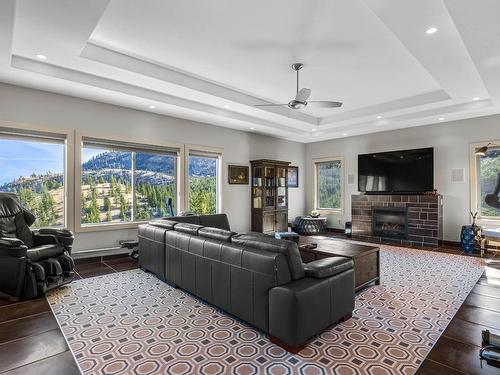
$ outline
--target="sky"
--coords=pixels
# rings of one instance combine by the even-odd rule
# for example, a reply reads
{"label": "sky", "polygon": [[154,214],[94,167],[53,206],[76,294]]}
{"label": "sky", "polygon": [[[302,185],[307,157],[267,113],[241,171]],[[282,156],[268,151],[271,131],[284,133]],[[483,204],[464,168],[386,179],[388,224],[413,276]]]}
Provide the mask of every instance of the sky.
{"label": "sky", "polygon": [[[10,139],[0,139],[0,185],[17,179],[22,176],[27,177],[34,173],[37,174],[44,174],[48,172],[59,173],[63,173],[64,169],[64,150],[65,146],[63,144]],[[82,148],[82,162],[86,162],[94,156],[107,151],[103,149],[91,148]]]}
{"label": "sky", "polygon": [[62,173],[64,169],[64,145],[58,144],[4,139],[0,139],[0,185],[18,178],[21,176],[30,176],[32,173],[41,174],[48,172]]}

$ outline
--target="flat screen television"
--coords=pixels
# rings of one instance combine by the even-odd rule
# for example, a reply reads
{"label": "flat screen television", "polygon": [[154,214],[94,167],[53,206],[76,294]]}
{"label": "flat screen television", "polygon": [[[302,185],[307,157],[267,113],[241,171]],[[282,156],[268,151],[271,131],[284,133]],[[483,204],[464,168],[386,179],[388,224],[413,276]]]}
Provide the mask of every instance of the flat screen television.
{"label": "flat screen television", "polygon": [[364,154],[358,155],[358,191],[370,194],[381,194],[385,193],[406,194],[429,192],[434,191],[434,155],[433,148],[418,149]]}

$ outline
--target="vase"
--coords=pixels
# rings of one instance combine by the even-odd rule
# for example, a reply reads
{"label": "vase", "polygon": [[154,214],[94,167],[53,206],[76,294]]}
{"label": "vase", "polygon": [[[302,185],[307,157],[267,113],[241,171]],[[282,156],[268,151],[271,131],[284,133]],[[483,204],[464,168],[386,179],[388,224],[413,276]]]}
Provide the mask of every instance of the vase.
{"label": "vase", "polygon": [[464,225],[462,227],[460,239],[461,247],[467,254],[472,254],[474,249],[475,230],[474,226],[470,225]]}

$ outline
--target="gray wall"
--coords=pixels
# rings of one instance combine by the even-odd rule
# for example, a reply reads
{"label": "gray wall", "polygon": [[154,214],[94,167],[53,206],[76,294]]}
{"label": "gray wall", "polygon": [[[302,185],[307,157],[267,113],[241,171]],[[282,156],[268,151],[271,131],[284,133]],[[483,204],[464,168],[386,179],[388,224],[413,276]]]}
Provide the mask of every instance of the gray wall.
{"label": "gray wall", "polygon": [[[272,158],[290,161],[299,167],[300,188],[290,189],[290,218],[312,209],[312,158],[341,156],[345,157],[345,174],[357,174],[357,154],[362,153],[433,146],[435,150],[435,186],[444,197],[444,238],[457,241],[461,224],[468,223],[469,201],[469,147],[471,143],[500,138],[500,115],[432,125],[313,143],[307,145],[176,118],[164,116],[52,93],[3,84],[0,84],[0,120],[12,121],[48,127],[66,128],[147,139],[159,139],[172,142],[203,145],[224,148],[224,171],[229,163],[246,163],[250,160],[260,158]],[[250,186],[227,185],[227,179],[223,178],[223,204],[234,230],[245,231],[250,230]],[[116,230],[103,232],[77,234],[76,250],[116,246],[118,239],[134,238],[136,230]],[[357,180],[355,185],[345,185],[345,209],[343,213],[329,216],[329,226],[342,228],[345,221],[350,219],[350,194],[357,194]],[[466,183],[451,183],[451,168],[466,168]]]}
{"label": "gray wall", "polygon": [[[159,115],[57,94],[4,84],[0,84],[0,120],[12,121],[47,127],[66,128],[120,136],[217,147],[224,148],[223,169],[226,174],[227,163],[248,164],[249,160],[264,158],[270,158],[289,161],[299,166],[299,181],[305,181],[304,167],[305,145],[250,133]],[[223,208],[228,215],[233,231],[250,231],[250,185],[228,185],[225,176],[223,182]],[[119,239],[135,238],[136,230],[114,230],[112,231],[77,234],[75,250],[103,248],[116,246]],[[305,188],[303,183],[300,188],[290,189],[290,218],[302,214],[305,209]]]}
{"label": "gray wall", "polygon": [[[307,189],[306,190],[308,211],[313,209],[313,189],[312,160],[316,158],[342,156],[345,160],[345,180],[348,174],[354,174],[356,178],[355,185],[345,185],[345,209],[343,213],[329,215],[328,220],[331,227],[343,228],[345,221],[349,221],[351,216],[351,194],[357,194],[357,155],[364,153],[426,147],[435,147],[435,187],[444,197],[444,240],[458,241],[461,226],[469,222],[470,201],[469,164],[469,148],[471,143],[496,139],[500,139],[500,115],[491,116],[436,124],[392,131],[376,133],[308,144],[306,148]],[[452,183],[450,171],[454,168],[466,168],[465,183]]]}

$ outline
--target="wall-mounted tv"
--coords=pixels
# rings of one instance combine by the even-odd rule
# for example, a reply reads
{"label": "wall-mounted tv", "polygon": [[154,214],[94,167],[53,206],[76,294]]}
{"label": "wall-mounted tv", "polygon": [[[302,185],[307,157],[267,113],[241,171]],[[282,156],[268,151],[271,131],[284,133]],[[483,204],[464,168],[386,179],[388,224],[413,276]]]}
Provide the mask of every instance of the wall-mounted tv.
{"label": "wall-mounted tv", "polygon": [[406,194],[429,192],[434,191],[434,155],[433,148],[417,149],[374,153],[358,155],[358,191],[370,194],[395,193]]}

